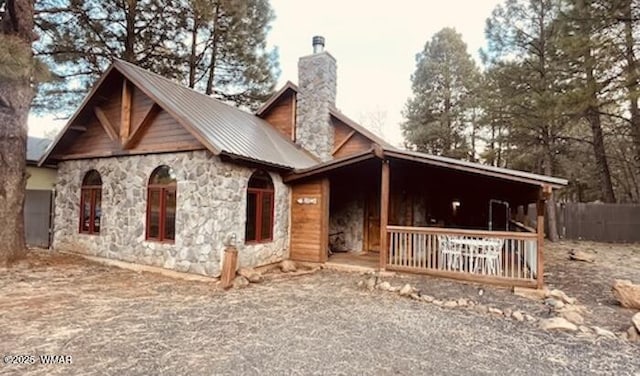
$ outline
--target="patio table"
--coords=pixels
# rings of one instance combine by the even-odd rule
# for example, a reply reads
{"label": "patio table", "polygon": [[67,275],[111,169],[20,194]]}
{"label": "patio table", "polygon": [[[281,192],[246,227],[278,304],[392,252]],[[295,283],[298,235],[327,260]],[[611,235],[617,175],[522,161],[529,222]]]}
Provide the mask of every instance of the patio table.
{"label": "patio table", "polygon": [[[472,239],[455,236],[451,236],[449,242],[460,246],[461,256],[469,259],[470,271],[476,272],[481,260],[486,260],[493,257],[497,258],[499,255],[490,254],[485,251],[488,249],[494,249],[498,244],[496,239]],[[499,272],[498,268],[493,270],[497,275]]]}

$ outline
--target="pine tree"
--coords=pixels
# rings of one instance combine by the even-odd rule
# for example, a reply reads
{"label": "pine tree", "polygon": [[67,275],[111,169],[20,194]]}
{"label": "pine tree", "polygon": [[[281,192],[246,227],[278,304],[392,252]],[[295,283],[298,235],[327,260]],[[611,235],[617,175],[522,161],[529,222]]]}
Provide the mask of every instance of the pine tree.
{"label": "pine tree", "polygon": [[404,113],[406,120],[402,125],[403,134],[408,144],[417,150],[435,154],[468,159],[474,159],[474,153],[470,148],[467,133],[471,130],[470,119],[473,114],[473,94],[477,87],[480,75],[477,67],[469,54],[460,34],[451,28],[444,28],[433,36],[432,40],[425,44],[423,51],[416,56],[417,67],[412,77],[413,98],[408,99]]}
{"label": "pine tree", "polygon": [[615,43],[611,34],[607,32],[610,22],[606,9],[601,7],[598,1],[586,0],[564,0],[565,10],[559,19],[562,30],[562,38],[558,38],[558,46],[562,53],[562,57],[565,62],[564,71],[571,95],[569,102],[571,113],[579,116],[589,124],[592,138],[591,143],[593,150],[595,165],[601,193],[600,199],[606,202],[616,202],[607,153],[605,149],[602,114],[604,105],[613,101],[612,93],[619,76],[619,70],[615,67],[620,64],[615,48]]}
{"label": "pine tree", "polygon": [[192,11],[186,13],[190,35],[189,70],[188,68],[189,85],[206,93],[251,109],[255,109],[264,102],[273,91],[278,73],[277,50],[268,51],[266,47],[266,38],[270,23],[275,16],[267,0],[238,1],[234,0],[190,0],[188,8]]}
{"label": "pine tree", "polygon": [[0,2],[0,175],[2,179],[0,187],[0,267],[25,256],[26,252],[23,211],[27,176],[26,166],[27,118],[34,93],[33,86],[35,82],[37,66],[32,54],[31,46],[34,39],[33,5],[31,0],[9,0]]}
{"label": "pine tree", "polygon": [[[562,85],[557,76],[557,65],[561,64],[555,44],[559,36],[557,18],[560,8],[559,2],[554,0],[508,0],[494,10],[486,25],[486,37],[488,41],[488,48],[484,53],[484,59],[494,75],[493,79],[499,89],[495,94],[499,95],[498,105],[494,104],[486,109],[488,116],[492,116],[493,111],[499,111],[500,118],[508,118],[508,137],[513,158],[522,158],[516,163],[512,160],[509,167],[529,169],[549,175],[556,175],[558,166],[557,153],[558,145],[569,120],[563,115],[562,106],[564,102]],[[549,222],[549,239],[558,240],[555,199],[553,194],[547,201],[547,218]]]}
{"label": "pine tree", "polygon": [[[638,60],[637,46],[640,45],[640,39],[638,35],[638,28],[640,21],[640,3],[633,0],[614,0],[606,3],[604,8],[609,11],[612,23],[610,28],[613,36],[619,36],[618,42],[620,53],[624,58],[624,66],[623,91],[628,103],[627,106],[620,106],[628,108],[628,119],[626,123],[631,139],[633,146],[632,154],[634,155],[632,164],[635,173],[631,174],[633,180],[640,179],[640,111],[638,101],[640,97],[640,64]],[[621,118],[625,119],[626,115],[623,110]]]}
{"label": "pine tree", "polygon": [[277,72],[277,54],[266,50],[265,39],[273,13],[267,0],[238,1],[233,0],[42,0],[37,3],[37,25],[43,38],[36,44],[36,53],[52,67],[53,80],[42,86],[34,104],[42,111],[68,113],[76,106],[97,78],[115,58],[120,58],[220,98],[254,109],[274,88]]}
{"label": "pine tree", "polygon": [[508,131],[511,124],[511,116],[514,111],[507,107],[510,103],[505,103],[504,99],[509,97],[509,93],[504,91],[511,90],[511,86],[501,81],[508,76],[503,70],[509,69],[508,65],[499,67],[495,66],[486,70],[483,74],[479,92],[478,93],[478,104],[481,114],[478,121],[484,133],[482,139],[485,145],[485,149],[480,154],[481,159],[487,164],[499,167],[509,167],[512,161],[506,158],[509,154]]}
{"label": "pine tree", "polygon": [[41,111],[67,113],[76,107],[82,98],[100,75],[114,59],[119,58],[133,63],[167,77],[175,79],[182,79],[180,48],[180,27],[178,15],[180,11],[177,0],[42,0],[36,3],[37,26],[41,37],[35,47],[37,55],[50,66],[53,76],[51,81],[42,85],[33,105]]}

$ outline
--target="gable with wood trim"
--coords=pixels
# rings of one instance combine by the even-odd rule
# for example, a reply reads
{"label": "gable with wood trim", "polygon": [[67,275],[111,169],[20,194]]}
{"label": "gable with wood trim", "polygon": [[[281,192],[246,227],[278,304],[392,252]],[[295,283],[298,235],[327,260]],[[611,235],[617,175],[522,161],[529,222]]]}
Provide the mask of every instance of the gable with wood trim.
{"label": "gable with wood trim", "polygon": [[[330,106],[328,110],[329,118],[328,124],[332,127],[333,136],[332,157],[339,158],[363,152],[370,149],[376,145],[392,148],[390,144],[341,112],[334,106]],[[296,142],[297,109],[298,104],[297,97],[300,90],[298,86],[288,81],[278,92],[276,92],[255,114],[271,124],[286,137]]]}
{"label": "gable with wood trim", "polygon": [[61,160],[122,155],[133,155],[154,152],[173,152],[206,149],[203,145],[168,113],[142,91],[115,71],[112,71],[106,78],[104,84],[100,87],[68,126],[68,131],[48,156],[53,160]]}

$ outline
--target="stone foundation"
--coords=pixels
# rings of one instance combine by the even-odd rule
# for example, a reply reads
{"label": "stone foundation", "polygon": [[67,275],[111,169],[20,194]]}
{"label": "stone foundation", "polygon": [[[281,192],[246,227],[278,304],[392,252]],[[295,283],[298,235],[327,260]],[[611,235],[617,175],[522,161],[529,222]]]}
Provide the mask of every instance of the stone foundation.
{"label": "stone foundation", "polygon": [[[54,227],[54,248],[136,263],[162,267],[174,270],[219,277],[224,247],[231,235],[235,233],[240,266],[257,266],[279,261],[288,257],[289,189],[278,174],[270,174],[275,188],[274,241],[268,243],[245,245],[246,188],[253,169],[223,162],[208,151],[118,157],[68,161],[59,164]],[[173,169],[177,180],[176,240],[173,244],[155,242],[145,240],[147,182],[152,171],[160,165],[168,165]],[[80,234],[78,229],[81,182],[86,172],[95,168],[102,176],[102,207],[101,232],[97,235]]]}

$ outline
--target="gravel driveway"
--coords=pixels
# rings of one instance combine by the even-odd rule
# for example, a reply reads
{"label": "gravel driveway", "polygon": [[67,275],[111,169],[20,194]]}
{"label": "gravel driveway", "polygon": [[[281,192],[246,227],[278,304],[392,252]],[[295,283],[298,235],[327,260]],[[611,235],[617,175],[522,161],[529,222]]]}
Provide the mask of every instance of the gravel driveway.
{"label": "gravel driveway", "polygon": [[449,310],[399,297],[394,293],[360,291],[355,284],[363,278],[356,274],[322,271],[311,275],[254,285],[242,290],[220,291],[205,283],[175,280],[151,274],[133,272],[91,263],[70,256],[31,256],[30,265],[0,271],[0,351],[3,355],[72,355],[72,364],[0,365],[0,374],[57,375],[240,374],[244,375],[311,374],[437,374],[448,375],[471,374],[595,374],[640,375],[640,347],[616,340],[589,341],[560,333],[546,333],[529,324],[518,323],[461,310]]}

